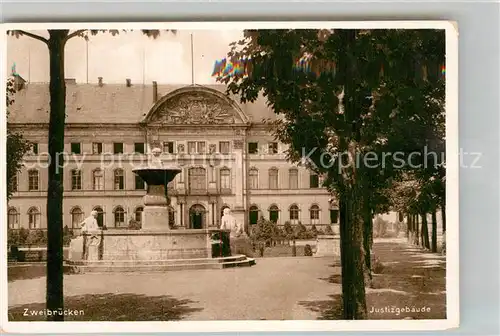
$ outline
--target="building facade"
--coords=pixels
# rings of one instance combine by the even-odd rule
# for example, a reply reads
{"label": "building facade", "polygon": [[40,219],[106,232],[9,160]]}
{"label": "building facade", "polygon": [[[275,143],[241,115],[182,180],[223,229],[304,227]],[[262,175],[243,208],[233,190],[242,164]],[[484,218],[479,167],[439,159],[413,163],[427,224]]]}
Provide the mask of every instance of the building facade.
{"label": "building facade", "polygon": [[[170,227],[195,229],[219,226],[223,208],[229,207],[235,217],[247,227],[256,223],[261,216],[282,225],[287,221],[321,228],[338,222],[337,206],[326,189],[321,187],[321,178],[304,167],[289,162],[286,158],[286,146],[276,141],[264,120],[276,118],[262,97],[253,103],[241,104],[236,98],[225,95],[225,86],[191,86],[134,85],[128,80],[122,85],[104,84],[101,77],[98,84],[79,84],[67,79],[67,111],[64,162],[61,167],[64,171],[64,225],[76,229],[84,218],[94,209],[99,212],[98,223],[109,228],[127,227],[131,219],[141,221],[142,201],[146,186],[131,170],[146,164],[152,148],[162,148],[161,159],[165,165],[177,165],[183,170],[168,187],[170,198],[169,223]],[[33,149],[25,158],[24,166],[17,176],[16,189],[8,205],[8,220],[10,228],[46,228],[46,193],[48,174],[48,124],[49,96],[47,84],[23,83],[13,97],[15,101],[10,108],[8,127],[22,131],[25,138],[34,144]]]}

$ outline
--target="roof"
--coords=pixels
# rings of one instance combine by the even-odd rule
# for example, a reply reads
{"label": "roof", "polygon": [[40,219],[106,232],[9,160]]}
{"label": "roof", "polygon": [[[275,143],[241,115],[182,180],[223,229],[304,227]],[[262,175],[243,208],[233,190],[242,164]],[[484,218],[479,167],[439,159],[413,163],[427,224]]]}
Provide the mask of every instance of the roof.
{"label": "roof", "polygon": [[[124,84],[104,84],[100,86],[96,84],[66,84],[66,123],[101,124],[110,124],[121,123],[125,124],[138,123],[145,117],[154,105],[153,96],[153,85],[132,85],[128,87]],[[8,122],[14,124],[49,123],[49,85],[45,83],[30,83],[25,85],[23,89],[18,91],[14,96],[14,102],[9,108],[10,113]],[[241,104],[238,97],[232,95],[231,98],[240,106],[242,111],[248,116],[251,122],[259,122],[264,119],[275,118],[273,111],[267,106],[265,98],[261,97],[253,103]],[[158,99],[167,94],[186,85],[164,85],[158,84]],[[224,93],[227,86],[220,84],[218,85],[207,85],[204,86]]]}

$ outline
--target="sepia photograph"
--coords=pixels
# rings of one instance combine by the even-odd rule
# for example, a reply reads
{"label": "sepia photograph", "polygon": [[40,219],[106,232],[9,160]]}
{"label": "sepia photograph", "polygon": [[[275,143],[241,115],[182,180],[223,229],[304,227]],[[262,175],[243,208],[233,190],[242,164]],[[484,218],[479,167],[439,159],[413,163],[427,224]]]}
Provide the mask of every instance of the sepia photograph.
{"label": "sepia photograph", "polygon": [[[12,24],[3,26],[5,109],[3,122],[6,142],[2,243],[2,329],[11,332],[30,331],[33,324],[39,332],[116,331],[426,330],[458,327],[458,129],[457,26],[445,21],[361,22],[276,22],[133,24]],[[106,328],[90,322],[110,322]]]}

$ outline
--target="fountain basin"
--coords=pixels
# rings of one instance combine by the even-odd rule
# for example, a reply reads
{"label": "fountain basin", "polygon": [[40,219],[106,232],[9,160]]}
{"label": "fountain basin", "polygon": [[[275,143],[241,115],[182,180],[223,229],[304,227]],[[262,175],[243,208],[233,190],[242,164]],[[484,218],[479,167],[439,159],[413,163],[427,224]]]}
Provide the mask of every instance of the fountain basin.
{"label": "fountain basin", "polygon": [[85,232],[79,237],[72,240],[70,246],[70,261],[85,260],[91,261],[100,260],[159,260],[205,258],[212,257],[212,242],[211,238],[214,233],[222,231],[217,229],[175,230],[162,231],[156,230],[111,230],[113,229],[91,232]]}
{"label": "fountain basin", "polygon": [[218,269],[230,267],[250,266],[255,264],[255,260],[242,255],[213,255],[214,251],[222,251],[222,249],[214,249],[213,234],[229,234],[226,230],[213,229],[179,230],[160,231],[156,230],[114,230],[87,232],[72,240],[70,244],[69,259],[65,263],[65,273],[108,272],[147,272],[192,269]]}

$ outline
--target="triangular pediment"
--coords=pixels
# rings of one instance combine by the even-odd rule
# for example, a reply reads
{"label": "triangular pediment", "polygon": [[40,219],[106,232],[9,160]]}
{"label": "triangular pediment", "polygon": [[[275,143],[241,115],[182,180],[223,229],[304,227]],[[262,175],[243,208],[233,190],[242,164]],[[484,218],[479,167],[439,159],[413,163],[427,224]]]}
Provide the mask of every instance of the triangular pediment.
{"label": "triangular pediment", "polygon": [[202,87],[190,87],[177,90],[165,96],[156,103],[144,121],[149,124],[180,125],[191,125],[189,124],[201,125],[240,124],[248,122],[248,119],[236,103],[220,92],[210,89]]}

